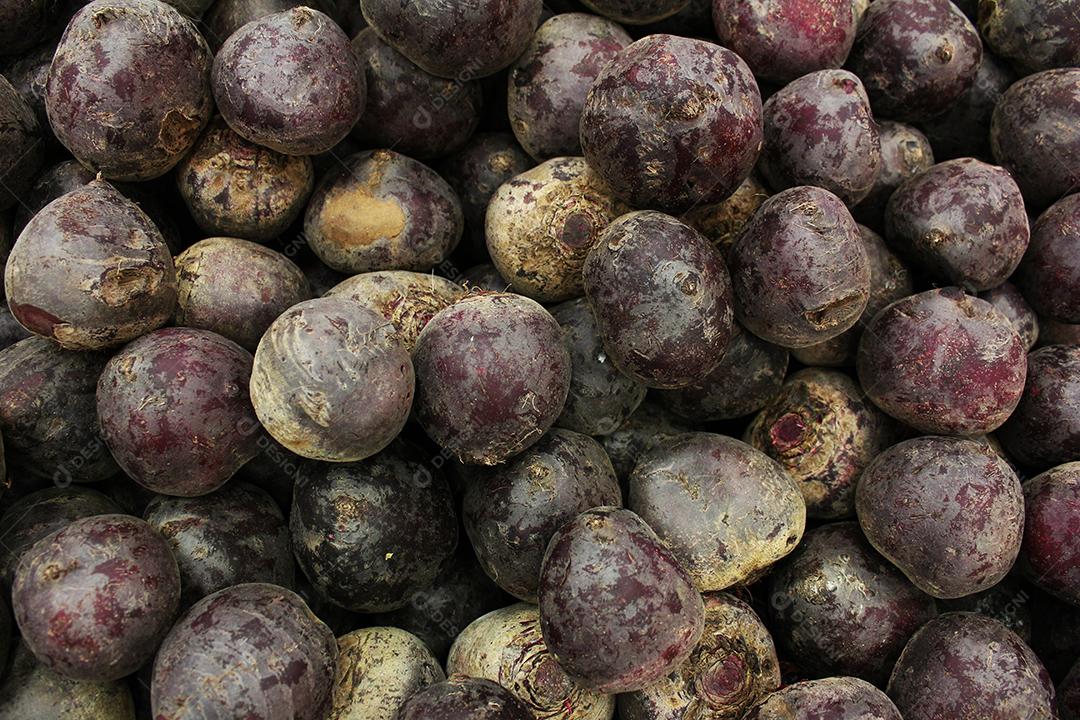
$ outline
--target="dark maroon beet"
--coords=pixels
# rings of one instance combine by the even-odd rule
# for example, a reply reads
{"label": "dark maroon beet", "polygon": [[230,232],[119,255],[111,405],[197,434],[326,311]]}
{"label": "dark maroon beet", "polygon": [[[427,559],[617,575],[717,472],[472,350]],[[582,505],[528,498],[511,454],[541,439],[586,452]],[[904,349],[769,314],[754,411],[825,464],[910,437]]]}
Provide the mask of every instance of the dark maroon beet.
{"label": "dark maroon beet", "polygon": [[434,75],[464,81],[488,76],[510,65],[525,49],[538,23],[542,8],[542,0],[475,0],[449,3],[442,0],[417,0],[404,4],[396,0],[361,0],[363,16],[379,35],[419,67]]}
{"label": "dark maroon beet", "polygon": [[467,141],[480,122],[482,95],[479,83],[471,80],[450,80],[427,73],[381,39],[373,28],[365,28],[353,39],[352,46],[366,79],[367,96],[363,115],[353,129],[353,137],[365,147],[392,148],[398,152],[420,159],[439,157],[456,151]]}
{"label": "dark maroon beet", "polygon": [[247,392],[253,356],[228,339],[207,331],[183,328],[166,328],[145,336],[128,345],[108,362],[99,380],[97,398],[103,438],[122,469],[144,487],[163,494],[187,497],[203,495],[220,487],[257,452],[255,432],[258,426]]}
{"label": "dark maroon beet", "polygon": [[544,561],[538,595],[544,641],[566,673],[587,688],[607,693],[635,691],[663,678],[688,658],[703,633],[704,609],[701,597],[671,551],[637,514],[620,508],[604,507],[586,511],[558,531],[551,540]]}
{"label": "dark maroon beet", "polygon": [[904,720],[941,720],[945,718],[978,718],[982,720],[1012,720],[1016,718],[1047,720],[1054,718],[1054,690],[1050,677],[1035,654],[1018,636],[996,621],[974,613],[947,613],[929,622],[913,636],[898,661],[888,685],[888,693],[903,714]]}
{"label": "dark maroon beet", "polygon": [[363,112],[365,100],[365,77],[346,35],[327,14],[305,7],[300,7],[263,17],[244,26],[225,41],[214,60],[212,78],[215,99],[222,115],[232,129],[247,140],[288,155],[313,155],[329,150],[346,136]]}
{"label": "dark maroon beet", "polygon": [[567,13],[552,17],[537,30],[528,48],[510,70],[508,85],[508,110],[512,129],[524,149],[537,160],[581,154],[579,125],[583,106],[590,87],[603,67],[633,41],[623,29],[611,20],[581,13]]}
{"label": "dark maroon beet", "polygon": [[786,83],[814,71],[840,67],[846,59],[854,41],[859,17],[852,0],[786,0],[772,4],[741,2],[734,0],[713,0],[713,18],[720,43],[742,56],[758,77],[779,84]]}
{"label": "dark maroon beet", "polygon": [[709,42],[657,34],[635,42],[601,70],[586,99],[581,118],[581,141],[585,157],[620,197],[633,206],[680,212],[702,203],[717,203],[729,196],[750,173],[762,144],[761,98],[750,68],[734,53]]}
{"label": "dark maroon beet", "polygon": [[636,465],[640,457],[677,435],[691,431],[691,426],[661,405],[651,400],[646,400],[614,431],[599,438],[620,480],[625,482]]}
{"label": "dark maroon beet", "polygon": [[871,226],[877,230],[882,230],[886,205],[894,190],[906,180],[930,168],[934,163],[934,152],[927,137],[916,128],[902,123],[882,121],[877,124],[881,156],[880,171],[869,194],[853,209],[854,217],[860,222]]}
{"label": "dark maroon beet", "polygon": [[875,404],[892,416],[926,433],[973,435],[988,433],[1001,425],[1016,407],[1023,390],[1027,364],[1025,345],[1007,317],[986,302],[954,288],[927,291],[899,300],[878,313],[866,328],[860,343],[857,366],[861,386]]}
{"label": "dark maroon beet", "polygon": [[936,615],[934,599],[920,591],[900,572],[877,553],[866,541],[857,523],[845,522],[822,526],[808,532],[799,547],[771,574],[769,584],[769,604],[774,636],[801,670],[815,676],[845,675],[858,677],[880,685],[886,680],[897,658],[910,637],[920,626]]}
{"label": "dark maroon beet", "polygon": [[[324,717],[331,700],[337,648],[333,632],[315,617],[301,598],[291,591],[268,584],[244,584],[225,589],[200,601],[175,625],[163,643],[154,664],[151,692],[154,718],[170,720],[191,717],[262,718],[266,720],[318,720]],[[228,682],[205,683],[205,678],[228,677]]]}
{"label": "dark maroon beet", "polygon": [[1005,282],[997,287],[980,293],[979,297],[992,305],[1010,320],[1014,328],[1020,336],[1029,351],[1033,348],[1039,337],[1039,321],[1038,317],[1017,288],[1009,282]]}
{"label": "dark maroon beet", "polygon": [[1026,77],[1010,86],[995,107],[991,123],[990,139],[994,158],[1013,175],[1032,211],[1038,211],[1080,187],[1080,126],[1074,121],[1080,112],[1080,68],[1045,71]]}
{"label": "dark maroon beet", "polygon": [[38,660],[58,673],[79,680],[105,682],[129,675],[150,660],[173,620],[181,590],[177,564],[167,543],[144,521],[126,515],[101,515],[77,520],[31,546],[17,570],[12,588],[13,608],[22,636]]}
{"label": "dark maroon beet", "polygon": [[434,441],[465,464],[497,465],[534,444],[561,414],[570,385],[571,363],[559,325],[542,306],[523,297],[507,293],[482,293],[468,296],[436,314],[420,334],[413,355],[417,379],[415,417]]}
{"label": "dark maroon beet", "polygon": [[[4,77],[0,75],[0,211],[6,210],[21,202],[43,162],[45,150],[38,121],[32,109]],[[4,10],[0,7],[0,19]]]}
{"label": "dark maroon beet", "polygon": [[599,443],[587,436],[561,429],[552,429],[540,441],[505,465],[479,472],[467,481],[463,504],[464,523],[473,547],[489,576],[507,592],[527,602],[536,602],[542,561],[552,535],[565,524],[593,506],[621,506],[621,491],[610,462]]}
{"label": "dark maroon beet", "polygon": [[200,28],[215,54],[229,37],[247,23],[272,14],[304,6],[327,12],[327,8],[318,0],[216,0],[200,22]]}
{"label": "dark maroon beet", "polygon": [[721,253],[701,234],[670,216],[652,210],[626,214],[608,226],[586,257],[583,272],[585,294],[597,320],[597,329],[609,359],[620,370],[650,387],[667,388],[683,387],[701,378],[718,365],[732,332],[731,284]]}
{"label": "dark maroon beet", "polygon": [[664,19],[673,15],[681,10],[688,4],[688,0],[581,0],[582,4],[595,12],[619,22],[634,25],[646,24]]}
{"label": "dark maroon beet", "polygon": [[400,441],[363,462],[350,464],[308,463],[302,471],[303,480],[295,487],[290,526],[297,560],[310,581],[332,602],[357,612],[385,612],[405,606],[411,593],[431,583],[456,547],[459,529],[449,488],[443,476],[426,468],[414,447]]}
{"label": "dark maroon beet", "polygon": [[169,543],[179,566],[181,582],[181,603],[185,607],[216,591],[241,583],[264,582],[290,588],[293,583],[294,562],[285,519],[268,494],[250,485],[234,483],[216,492],[199,498],[174,498],[158,496],[147,506],[144,517]]}
{"label": "dark maroon beet", "polygon": [[[802,185],[812,185],[831,191],[851,207],[868,195],[878,178],[882,163],[878,133],[863,86],[858,77],[844,70],[821,70],[794,80],[771,96],[763,106],[764,144],[759,166],[760,172],[775,191]],[[850,12],[850,0],[832,0],[844,6]]]}
{"label": "dark maroon beet", "polygon": [[527,706],[507,690],[490,680],[453,675],[449,680],[427,686],[413,694],[400,708],[396,716],[400,720],[531,720],[534,716]]}
{"label": "dark maroon beet", "polygon": [[1080,323],[1080,230],[1080,192],[1065,197],[1046,210],[1038,219],[1032,229],[1030,246],[1019,267],[1016,282],[1025,298],[1039,314],[1064,323]]}
{"label": "dark maroon beet", "polygon": [[981,57],[982,45],[977,30],[958,8],[947,0],[878,0],[872,3],[862,18],[848,64],[851,70],[861,78],[867,90],[875,115],[905,121],[926,119],[944,112],[972,86]]}
{"label": "dark maroon beet", "polygon": [[766,200],[744,229],[728,257],[734,291],[736,316],[745,327],[767,341],[786,347],[804,347],[836,337],[856,323],[866,307],[870,293],[870,263],[860,240],[858,227],[841,200],[827,190],[805,186],[786,190]]}
{"label": "dark maroon beet", "polygon": [[1015,181],[1004,169],[969,158],[940,163],[903,183],[892,195],[888,203],[885,220],[886,237],[892,246],[937,279],[976,291],[982,291],[998,286],[1012,274],[1028,246],[1030,232],[1023,200]]}
{"label": "dark maroon beet", "polygon": [[61,39],[50,70],[46,98],[49,121],[58,139],[84,164],[115,180],[144,180],[159,177],[171,169],[192,146],[213,112],[210,80],[211,50],[191,22],[167,4],[150,0],[93,0],[75,15]]}
{"label": "dark maroon beet", "polygon": [[744,716],[743,720],[815,720],[820,717],[832,720],[902,720],[900,713],[889,697],[875,687],[860,679],[848,677],[833,677],[793,684],[766,696]]}
{"label": "dark maroon beet", "polygon": [[1041,2],[1037,0],[983,0],[979,5],[978,20],[979,28],[986,43],[994,52],[1011,61],[1026,74],[1049,69],[1080,66],[1080,22],[1077,17],[1077,9],[1069,3]]}
{"label": "dark maroon beet", "polygon": [[1080,462],[1071,462],[1049,470],[1025,483],[1026,518],[1024,540],[1019,559],[1019,566],[1026,577],[1043,589],[1073,604],[1080,605]]}
{"label": "dark maroon beet", "polygon": [[1026,386],[1015,410],[998,433],[998,437],[1010,455],[1022,463],[1040,469],[1061,463],[1080,459],[1080,345],[1055,345],[1042,348],[1029,355]]}
{"label": "dark maroon beet", "polygon": [[0,429],[3,433],[7,464],[20,469],[32,476],[47,478],[62,486],[75,482],[95,482],[113,475],[119,469],[100,435],[95,394],[99,377],[109,358],[102,353],[64,351],[44,338],[34,337],[17,342],[0,352]]}
{"label": "dark maroon beet", "polygon": [[1019,553],[1024,523],[1023,491],[1014,472],[990,447],[961,438],[924,437],[902,442],[881,453],[864,471],[857,486],[856,507],[862,529],[873,546],[908,576],[916,586],[936,598],[954,599],[995,586],[1009,571]]}
{"label": "dark maroon beet", "polygon": [[1016,80],[1016,76],[1001,59],[984,50],[973,84],[944,114],[923,120],[920,124],[932,144],[938,160],[966,157],[991,158],[990,132],[991,120],[995,106],[1009,86]]}

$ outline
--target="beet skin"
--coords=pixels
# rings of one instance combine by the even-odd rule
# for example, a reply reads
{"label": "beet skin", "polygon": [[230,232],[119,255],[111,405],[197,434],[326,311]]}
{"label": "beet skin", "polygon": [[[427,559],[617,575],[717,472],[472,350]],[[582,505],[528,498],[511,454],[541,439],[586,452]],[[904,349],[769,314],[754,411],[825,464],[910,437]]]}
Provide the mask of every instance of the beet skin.
{"label": "beet skin", "polygon": [[1028,356],[1028,372],[1026,385],[1016,409],[999,431],[998,436],[1006,450],[1017,460],[1026,465],[1038,469],[1080,459],[1080,345],[1053,345],[1038,349]]}

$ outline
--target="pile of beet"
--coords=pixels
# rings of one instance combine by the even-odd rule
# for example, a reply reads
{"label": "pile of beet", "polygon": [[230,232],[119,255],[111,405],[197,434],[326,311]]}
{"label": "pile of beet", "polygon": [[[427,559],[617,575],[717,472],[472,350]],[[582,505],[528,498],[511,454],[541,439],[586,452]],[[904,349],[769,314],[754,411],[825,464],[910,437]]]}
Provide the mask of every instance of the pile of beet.
{"label": "pile of beet", "polygon": [[1080,3],[1068,0],[360,0],[0,0],[0,720],[1080,720]]}

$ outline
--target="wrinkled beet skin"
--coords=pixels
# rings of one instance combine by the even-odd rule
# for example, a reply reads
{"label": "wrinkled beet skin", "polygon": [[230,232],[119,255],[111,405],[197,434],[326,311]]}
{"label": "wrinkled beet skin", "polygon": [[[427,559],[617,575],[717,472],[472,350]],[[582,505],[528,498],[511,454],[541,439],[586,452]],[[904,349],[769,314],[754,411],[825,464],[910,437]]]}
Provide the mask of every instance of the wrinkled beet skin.
{"label": "wrinkled beet skin", "polygon": [[20,324],[35,333],[53,339],[66,348],[88,351],[118,345],[164,325],[171,317],[176,303],[176,279],[172,258],[160,232],[142,210],[105,181],[94,181],[51,202],[28,223],[12,252],[5,269],[5,288],[9,308]]}
{"label": "wrinkled beet skin", "polygon": [[538,23],[542,9],[542,0],[471,0],[449,3],[444,0],[417,0],[403,4],[397,0],[361,0],[361,8],[365,19],[384,39],[415,64],[431,74],[462,81],[488,76],[510,65],[526,48]]}
{"label": "wrinkled beet skin", "polygon": [[174,498],[157,496],[147,506],[144,517],[169,543],[179,566],[181,581],[181,603],[184,608],[216,591],[242,583],[265,582],[288,588],[293,585],[294,563],[287,525],[281,512],[265,492],[249,485],[233,483],[218,491],[200,498]]}
{"label": "wrinkled beet skin", "polygon": [[937,279],[975,291],[982,291],[996,287],[1006,280],[1017,267],[1028,246],[1030,234],[1027,215],[1019,188],[1006,170],[971,158],[964,158],[940,163],[903,183],[892,195],[888,203],[885,219],[886,237],[892,246]]}
{"label": "wrinkled beet skin", "polygon": [[552,429],[540,441],[505,465],[479,473],[467,483],[463,504],[464,523],[473,547],[490,577],[506,591],[524,601],[535,603],[544,553],[551,538],[558,529],[592,506],[621,506],[621,491],[610,461],[599,444],[589,436],[562,429]]}
{"label": "wrinkled beet skin", "polygon": [[304,231],[311,248],[321,260],[333,269],[351,274],[386,269],[403,269],[425,272],[448,256],[457,245],[462,235],[463,221],[462,209],[451,187],[426,165],[390,150],[377,150],[355,154],[346,158],[321,180],[307,207],[304,220]]}
{"label": "wrinkled beet skin", "polygon": [[972,86],[982,54],[982,44],[976,29],[960,10],[948,0],[876,0],[862,17],[848,64],[849,68],[863,80],[876,116],[908,121],[930,118],[945,111]]}
{"label": "wrinkled beet skin", "polygon": [[997,103],[1006,90],[1016,79],[1016,74],[1006,66],[1003,60],[984,50],[973,84],[944,114],[925,120],[920,124],[933,146],[935,155],[941,160],[966,157],[991,158],[990,129],[992,114]]}
{"label": "wrinkled beet skin", "polygon": [[411,696],[401,707],[397,716],[401,720],[532,720],[533,716],[528,707],[507,690],[494,682],[485,679],[461,677],[452,677],[447,681],[430,685]]}
{"label": "wrinkled beet skin", "polygon": [[958,598],[992,587],[1009,572],[1019,552],[1024,526],[1023,490],[1013,470],[989,447],[965,439],[931,436],[905,441],[878,455],[862,474],[856,491],[856,507],[861,527],[872,545],[910,578],[917,587],[935,597],[945,599]]}
{"label": "wrinkled beet skin", "polygon": [[415,65],[379,37],[373,28],[365,28],[353,39],[352,45],[366,78],[367,93],[364,112],[351,134],[364,147],[385,147],[422,160],[446,155],[461,148],[479,124],[483,98],[479,83],[469,80],[460,82],[431,75]]}
{"label": "wrinkled beet skin", "polygon": [[4,77],[0,75],[0,183],[0,212],[16,206],[22,199],[42,165],[45,155],[40,126],[32,109]]}
{"label": "wrinkled beet skin", "polygon": [[865,539],[857,522],[844,522],[822,526],[810,531],[796,550],[769,578],[769,609],[775,638],[802,670],[816,676],[855,676],[880,686],[886,681],[896,659],[913,633],[936,614],[934,599],[918,590],[906,577],[877,553]]}
{"label": "wrinkled beet skin", "polygon": [[165,328],[143,337],[127,346],[110,360],[99,379],[97,396],[102,435],[121,468],[138,483],[155,492],[184,497],[203,495],[218,488],[257,453],[257,422],[247,391],[252,369],[252,355],[228,339],[207,331],[183,328]]}
{"label": "wrinkled beet skin", "polygon": [[[764,145],[759,164],[759,170],[775,191],[802,185],[812,185],[826,189],[840,197],[848,206],[854,206],[871,192],[881,170],[882,160],[879,136],[865,91],[858,77],[844,70],[822,70],[795,80],[770,97],[763,107]],[[849,0],[838,0],[843,5],[849,5]]]}
{"label": "wrinkled beet skin", "polygon": [[508,110],[511,126],[522,147],[537,160],[566,156],[581,155],[580,118],[588,91],[602,68],[633,41],[621,27],[609,20],[581,13],[569,13],[555,16],[543,24],[536,32],[528,48],[511,68],[508,80]]}
{"label": "wrinkled beet skin", "polygon": [[1080,323],[1080,230],[1080,192],[1063,198],[1040,215],[1033,228],[1029,248],[1018,269],[1016,281],[1025,298],[1039,314],[1060,322],[1073,324]]}
{"label": "wrinkled beet skin", "polygon": [[388,445],[400,432],[408,417],[414,394],[414,370],[408,354],[397,338],[393,325],[376,312],[341,296],[306,301],[290,308],[271,325],[257,348],[249,391],[260,422],[277,441],[294,453],[310,459],[350,462],[369,457]]}
{"label": "wrinkled beet skin", "polygon": [[75,15],[62,37],[52,64],[46,91],[47,112],[55,135],[82,163],[102,173],[106,178],[120,180],[148,180],[165,174],[192,146],[214,110],[209,80],[212,53],[190,20],[168,5],[148,0],[93,0]]}
{"label": "wrinkled beet skin", "polygon": [[1054,345],[1039,349],[1028,356],[1028,372],[1026,385],[1017,407],[998,433],[998,437],[1011,456],[1026,465],[1039,469],[1062,463],[1080,459],[1080,345]]}
{"label": "wrinkled beet skin", "polygon": [[861,223],[879,231],[883,228],[886,205],[893,192],[906,180],[934,166],[934,150],[926,136],[916,128],[902,123],[881,121],[877,125],[881,155],[880,171],[869,194],[852,210],[854,217]]}
{"label": "wrinkled beet skin", "polygon": [[15,576],[12,592],[15,617],[25,641],[40,661],[59,673],[75,679],[101,682],[119,679],[137,670],[151,657],[172,622],[179,601],[180,581],[177,565],[166,542],[146,522],[124,515],[101,515],[75,521],[35,544],[27,553]]}
{"label": "wrinkled beet skin", "polygon": [[691,425],[654,401],[647,399],[614,431],[599,438],[621,481],[626,481],[640,457],[675,436],[692,430]]}
{"label": "wrinkled beet skin", "polygon": [[36,477],[48,478],[61,485],[73,482],[93,482],[105,479],[117,472],[117,465],[101,437],[97,413],[96,392],[98,379],[109,358],[102,353],[64,351],[44,338],[32,337],[18,342],[0,352],[0,423],[8,466],[17,467]]}
{"label": "wrinkled beet skin", "polygon": [[861,340],[856,364],[862,388],[875,404],[893,417],[926,433],[970,435],[984,434],[1002,425],[1020,401],[1027,370],[1026,346],[1008,319],[987,302],[965,294],[956,287],[923,292],[895,302],[874,316]]}
{"label": "wrinkled beet skin", "polygon": [[363,112],[366,92],[365,77],[347,36],[328,15],[306,7],[299,7],[260,18],[243,27],[226,40],[213,61],[212,85],[219,110],[230,127],[247,140],[288,155],[313,155],[329,150],[346,136]]}
{"label": "wrinkled beet skin", "polygon": [[928,623],[914,635],[899,659],[888,685],[888,693],[903,714],[904,720],[939,720],[943,718],[994,720],[1011,720],[1015,718],[1050,720],[1054,717],[1054,689],[1049,676],[1036,655],[1020,638],[996,621],[974,613],[947,613]]}
{"label": "wrinkled beet skin", "polygon": [[[175,625],[163,643],[155,661],[151,691],[154,720],[176,720],[193,717],[239,717],[263,720],[318,720],[324,717],[331,698],[338,646],[331,631],[312,614],[301,598],[288,590],[267,584],[244,584],[225,589],[200,601]],[[205,684],[205,677],[228,677],[228,682]]]}
{"label": "wrinkled beet skin", "polygon": [[1024,575],[1038,586],[1073,604],[1080,605],[1080,462],[1072,462],[1054,468],[1028,481],[1024,486],[1026,508],[1025,535],[1019,559],[1019,565]]}
{"label": "wrinkled beet skin", "polygon": [[544,640],[566,673],[585,687],[609,694],[637,690],[662,678],[681,664],[696,647],[704,628],[704,606],[700,595],[670,550],[638,515],[620,508],[602,507],[586,511],[560,529],[551,540],[544,560],[538,596]]}
{"label": "wrinkled beet skin", "polygon": [[633,206],[680,212],[702,203],[717,203],[731,195],[752,170],[762,144],[761,98],[755,81],[747,65],[733,52],[708,42],[657,34],[635,42],[601,70],[586,99],[581,118],[581,141],[585,157],[621,198]]}
{"label": "wrinkled beet skin", "polygon": [[561,414],[570,385],[571,363],[559,325],[541,305],[522,297],[506,293],[482,293],[468,296],[438,313],[422,331],[413,354],[417,378],[415,417],[434,441],[466,464],[497,465],[534,444]]}
{"label": "wrinkled beet skin", "polygon": [[1010,86],[995,107],[991,122],[990,140],[994,158],[1013,175],[1032,211],[1038,211],[1080,187],[1080,125],[1074,121],[1080,111],[1080,68],[1047,71],[1026,77]]}
{"label": "wrinkled beet skin", "polygon": [[732,335],[732,303],[731,280],[720,252],[703,235],[670,216],[652,210],[626,214],[608,226],[585,258],[583,273],[585,294],[597,320],[597,329],[608,356],[618,369],[650,387],[671,389],[686,386],[700,379],[717,366]]}
{"label": "wrinkled beet skin", "polygon": [[687,6],[689,0],[581,0],[581,3],[597,13],[621,23],[637,25],[655,22],[670,17]]}
{"label": "wrinkled beet skin", "polygon": [[[1029,351],[1033,348],[1039,337],[1039,318],[1018,289],[1011,282],[1005,282],[993,289],[980,293],[979,297],[992,305],[1008,318]],[[1080,252],[1079,246],[1076,252]]]}
{"label": "wrinkled beet skin", "polygon": [[983,0],[978,7],[978,25],[987,45],[996,53],[1016,64],[1025,74],[1055,68],[1080,66],[1080,23],[1077,18],[1076,7],[1067,2],[1043,2],[1039,0]]}
{"label": "wrinkled beet skin", "polygon": [[400,441],[363,462],[352,464],[309,463],[303,470],[303,481],[295,487],[290,525],[297,560],[308,578],[331,602],[357,612],[387,612],[406,605],[411,593],[432,583],[444,562],[453,554],[458,540],[457,520],[449,487],[441,473],[430,471],[417,457],[416,449]]}
{"label": "wrinkled beet skin", "polygon": [[888,696],[867,682],[852,677],[834,677],[817,680],[801,682],[786,687],[767,696],[744,716],[743,720],[773,720],[777,718],[793,718],[799,720],[815,718],[827,718],[831,720],[905,720]]}
{"label": "wrinkled beet skin", "polygon": [[734,292],[736,315],[742,325],[763,339],[785,347],[805,347],[836,337],[856,323],[866,307],[870,294],[870,262],[860,239],[858,227],[841,200],[827,190],[805,186],[782,191],[766,200],[744,229],[728,258]]}

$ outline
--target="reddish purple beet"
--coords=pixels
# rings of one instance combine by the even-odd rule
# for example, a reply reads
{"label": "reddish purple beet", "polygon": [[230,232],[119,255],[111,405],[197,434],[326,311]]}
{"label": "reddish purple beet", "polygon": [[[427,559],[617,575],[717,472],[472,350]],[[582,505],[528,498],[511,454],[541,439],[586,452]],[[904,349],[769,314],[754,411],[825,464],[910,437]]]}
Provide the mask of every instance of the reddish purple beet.
{"label": "reddish purple beet", "polygon": [[1023,341],[1028,351],[1032,349],[1039,337],[1039,318],[1018,289],[1011,282],[1005,282],[995,288],[980,293],[979,298],[988,302],[1008,318]]}
{"label": "reddish purple beet", "polygon": [[79,161],[113,180],[148,180],[165,174],[187,153],[214,112],[210,81],[211,51],[193,23],[167,4],[150,0],[94,0],[80,10],[68,26],[54,56],[46,91],[47,112],[54,133]]}
{"label": "reddish purple beet", "polygon": [[1008,453],[1022,464],[1039,469],[1080,459],[1080,345],[1051,345],[1029,354],[1027,380],[1019,404],[997,434]]}
{"label": "reddish purple beet", "polygon": [[680,11],[688,4],[688,0],[581,0],[583,4],[595,12],[618,22],[633,25],[639,25],[658,21],[669,17]]}
{"label": "reddish purple beet", "polygon": [[854,217],[861,223],[880,231],[883,227],[886,205],[893,192],[906,180],[930,168],[934,163],[934,151],[928,138],[916,128],[902,123],[881,120],[877,125],[881,156],[880,171],[869,194],[852,209]]}
{"label": "reddish purple beet", "polygon": [[1064,323],[1080,323],[1080,192],[1061,199],[1042,214],[1033,226],[1029,248],[1018,269],[1016,282],[1025,298],[1039,314]]}
{"label": "reddish purple beet", "polygon": [[1016,79],[1016,74],[1008,68],[1003,60],[984,50],[973,84],[945,113],[922,121],[920,125],[932,144],[938,160],[943,160],[966,157],[991,158],[990,130],[991,120],[995,106],[1007,89]]}
{"label": "reddish purple beet", "polygon": [[862,680],[850,677],[833,677],[795,683],[766,696],[745,715],[743,720],[777,720],[790,718],[794,720],[815,720],[822,717],[831,720],[902,720],[900,713],[890,699],[881,690]]}
{"label": "reddish purple beet", "polygon": [[22,636],[38,660],[58,673],[77,680],[101,682],[116,680],[134,672],[151,658],[171,624],[178,605],[180,586],[177,564],[166,541],[141,519],[123,515],[101,515],[77,520],[36,543],[27,552],[16,573],[12,591],[14,613]]}
{"label": "reddish purple beet", "polygon": [[905,441],[879,454],[861,475],[856,494],[856,508],[861,526],[871,544],[925,592],[943,600],[961,597],[992,587],[1009,572],[1019,552],[1024,526],[1024,506],[1022,489],[1014,471],[990,447],[965,439],[931,436]]}
{"label": "reddish purple beet", "polygon": [[[332,631],[312,614],[302,598],[290,591],[273,585],[254,583],[234,586],[204,598],[179,620],[164,641],[154,663],[151,695],[154,718],[169,720],[191,717],[261,718],[265,720],[320,720],[330,706],[338,647]],[[206,683],[205,678],[228,678],[227,682]]]}
{"label": "reddish purple beet", "polygon": [[6,210],[21,203],[44,159],[44,150],[39,123],[32,109],[4,77],[0,76],[0,145],[0,211]]}
{"label": "reddish purple beet", "polygon": [[1043,589],[1073,604],[1080,605],[1080,462],[1071,462],[1051,469],[1024,483],[1026,513],[1025,532],[1019,560],[1021,571],[1028,579]]}
{"label": "reddish purple beet", "polygon": [[1025,74],[1049,69],[1080,66],[1080,25],[1075,7],[1069,3],[1045,2],[1038,0],[984,0],[979,3],[978,14],[979,28],[986,43],[995,53],[1011,61]]}
{"label": "reddish purple beet", "polygon": [[633,206],[679,212],[703,203],[717,203],[731,195],[752,170],[762,144],[761,100],[757,85],[748,67],[735,53],[709,42],[657,34],[633,43],[601,70],[586,99],[581,118],[581,141],[585,157],[621,198]]}
{"label": "reddish purple beet", "polygon": [[535,716],[524,703],[503,687],[490,680],[453,675],[449,680],[427,686],[413,694],[400,708],[396,717],[400,720],[530,720]]}
{"label": "reddish purple beet", "polygon": [[329,16],[311,8],[300,7],[265,16],[242,27],[226,40],[214,59],[212,78],[214,96],[221,114],[232,129],[247,140],[288,155],[313,155],[329,150],[346,136],[363,112],[366,88],[364,74],[346,35]]}
{"label": "reddish purple beet", "polygon": [[584,686],[600,692],[615,693],[637,690],[661,679],[688,658],[704,631],[704,610],[702,598],[674,556],[640,517],[622,508],[604,507],[587,510],[554,534],[544,559],[539,591],[539,602],[544,640],[564,671]]}
{"label": "reddish purple beet", "polygon": [[1000,427],[1018,405],[1027,372],[1026,346],[1009,320],[989,303],[952,288],[927,291],[899,300],[878,313],[867,327],[860,342],[857,365],[861,386],[874,403],[891,416],[927,433],[970,435],[984,434]]}

